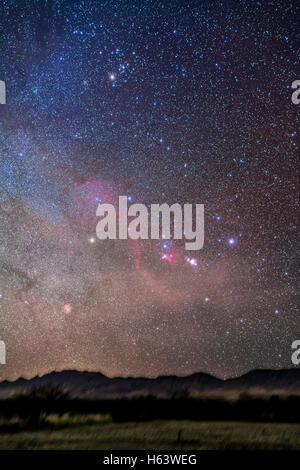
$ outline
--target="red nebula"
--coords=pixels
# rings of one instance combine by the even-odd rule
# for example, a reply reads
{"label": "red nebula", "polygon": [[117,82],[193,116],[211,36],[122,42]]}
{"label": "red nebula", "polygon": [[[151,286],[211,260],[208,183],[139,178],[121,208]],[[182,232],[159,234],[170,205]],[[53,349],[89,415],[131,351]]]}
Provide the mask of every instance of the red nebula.
{"label": "red nebula", "polygon": [[69,314],[72,312],[73,308],[71,304],[65,304],[63,307],[63,309],[64,313]]}
{"label": "red nebula", "polygon": [[95,231],[98,220],[96,216],[96,210],[99,204],[103,204],[107,203],[117,206],[118,197],[116,189],[110,181],[103,179],[99,179],[99,180],[75,182],[69,193],[70,200],[70,217],[76,224],[90,232],[91,231]]}

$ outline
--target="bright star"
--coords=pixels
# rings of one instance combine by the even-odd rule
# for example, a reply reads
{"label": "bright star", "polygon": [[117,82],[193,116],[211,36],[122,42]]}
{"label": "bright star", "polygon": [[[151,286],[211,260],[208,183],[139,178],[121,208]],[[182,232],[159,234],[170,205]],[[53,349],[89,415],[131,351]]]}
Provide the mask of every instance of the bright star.
{"label": "bright star", "polygon": [[231,246],[235,246],[237,243],[237,239],[233,237],[230,237],[227,241],[228,245]]}

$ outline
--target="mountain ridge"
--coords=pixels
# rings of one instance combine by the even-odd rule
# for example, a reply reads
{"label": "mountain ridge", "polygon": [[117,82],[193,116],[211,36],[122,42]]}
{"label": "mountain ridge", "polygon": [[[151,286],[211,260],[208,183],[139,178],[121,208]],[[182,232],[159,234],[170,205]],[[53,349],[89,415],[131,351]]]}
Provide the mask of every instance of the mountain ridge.
{"label": "mountain ridge", "polygon": [[154,378],[140,377],[118,377],[110,378],[99,372],[80,371],[69,369],[58,371],[53,371],[41,376],[36,376],[30,379],[21,377],[13,381],[6,380],[0,383],[0,398],[4,399],[20,393],[28,393],[32,390],[41,387],[60,387],[67,391],[74,398],[100,399],[105,398],[118,398],[153,395],[163,397],[168,397],[180,394],[187,394],[191,396],[198,396],[202,394],[225,394],[235,392],[243,393],[251,392],[272,394],[274,392],[281,394],[295,394],[300,395],[300,369],[295,367],[290,369],[256,369],[248,372],[238,377],[230,378],[224,380],[202,372],[195,373],[185,376],[167,375]]}

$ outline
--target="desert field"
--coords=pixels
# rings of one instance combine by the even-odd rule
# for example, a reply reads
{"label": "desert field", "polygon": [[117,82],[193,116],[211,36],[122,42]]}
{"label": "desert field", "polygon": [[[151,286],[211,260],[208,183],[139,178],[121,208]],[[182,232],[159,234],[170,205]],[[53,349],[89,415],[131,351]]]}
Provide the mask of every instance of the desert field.
{"label": "desert field", "polygon": [[50,427],[39,430],[14,430],[12,422],[12,429],[0,433],[0,450],[25,450],[29,449],[46,450],[135,450],[143,449],[150,450],[179,450],[183,449],[204,450],[262,450],[300,450],[300,424],[290,423],[263,423],[208,421],[204,422],[183,420],[162,420],[142,422],[130,422],[116,423],[112,422],[109,416],[96,415],[71,417],[67,415],[59,417],[53,415],[46,418]]}

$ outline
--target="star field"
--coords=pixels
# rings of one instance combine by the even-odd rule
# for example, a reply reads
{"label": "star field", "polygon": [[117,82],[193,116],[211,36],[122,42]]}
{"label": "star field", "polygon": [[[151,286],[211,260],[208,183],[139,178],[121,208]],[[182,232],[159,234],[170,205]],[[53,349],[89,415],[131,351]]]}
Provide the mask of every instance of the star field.
{"label": "star field", "polygon": [[[296,1],[177,1],[134,1],[2,0],[0,7],[1,80],[6,80],[7,105],[0,105],[0,338],[7,346],[7,364],[0,367],[0,379],[32,376],[63,368],[100,371],[109,376],[183,374],[204,371],[223,377],[237,376],[253,368],[291,368],[291,344],[299,335],[299,297],[297,290],[299,244],[298,141],[298,107],[291,102],[291,83],[299,77],[296,23],[298,10]],[[205,205],[205,239],[202,251],[186,251],[182,240],[97,240],[95,212],[99,202],[115,204],[120,195],[127,195],[128,203],[196,203]]]}

